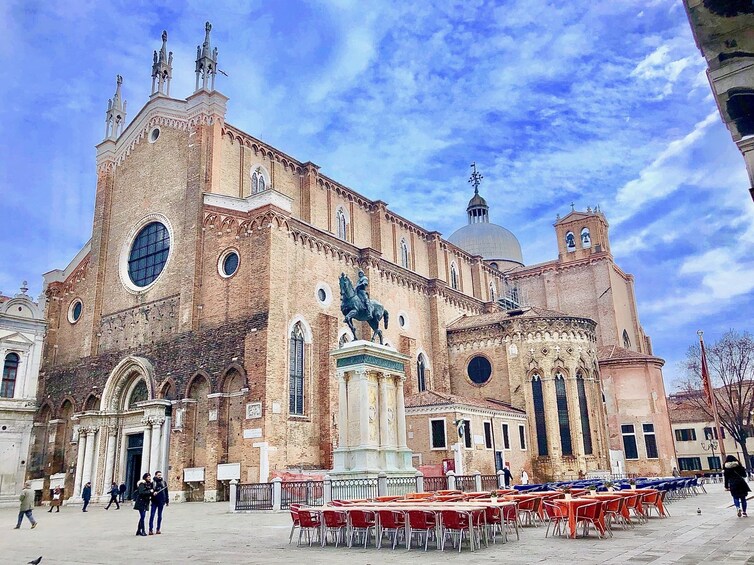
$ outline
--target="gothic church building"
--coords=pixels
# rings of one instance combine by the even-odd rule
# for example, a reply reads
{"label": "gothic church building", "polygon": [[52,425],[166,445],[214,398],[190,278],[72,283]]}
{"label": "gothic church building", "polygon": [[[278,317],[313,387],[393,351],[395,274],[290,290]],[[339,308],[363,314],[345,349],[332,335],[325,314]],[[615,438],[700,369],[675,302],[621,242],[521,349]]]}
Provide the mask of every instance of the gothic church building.
{"label": "gothic church building", "polygon": [[[37,479],[64,473],[66,498],[76,498],[87,480],[101,496],[113,480],[133,488],[142,472],[164,471],[175,500],[215,500],[225,496],[229,478],[254,483],[286,470],[327,472],[337,443],[338,388],[330,352],[351,338],[339,308],[338,277],[363,269],[370,282],[369,291],[391,312],[386,343],[407,356],[405,388],[408,441],[416,465],[429,471],[451,462],[458,472],[492,473],[506,463],[539,479],[600,470],[668,474],[674,455],[659,359],[639,324],[632,279],[612,261],[606,218],[600,211],[574,212],[557,221],[558,259],[526,267],[515,235],[489,221],[489,207],[477,191],[468,206],[468,224],[446,239],[392,212],[383,200],[372,201],[323,174],[316,163],[299,161],[225,121],[228,98],[215,89],[218,49],[212,47],[208,23],[204,43],[198,48],[195,92],[184,100],[171,96],[172,54],[167,51],[167,33],[153,60],[151,98],[128,124],[119,76],[115,94],[107,106],[105,139],[96,147],[97,185],[92,237],[66,268],[45,274],[47,336],[44,351],[29,477]],[[466,421],[461,438],[455,430],[459,420]]]}

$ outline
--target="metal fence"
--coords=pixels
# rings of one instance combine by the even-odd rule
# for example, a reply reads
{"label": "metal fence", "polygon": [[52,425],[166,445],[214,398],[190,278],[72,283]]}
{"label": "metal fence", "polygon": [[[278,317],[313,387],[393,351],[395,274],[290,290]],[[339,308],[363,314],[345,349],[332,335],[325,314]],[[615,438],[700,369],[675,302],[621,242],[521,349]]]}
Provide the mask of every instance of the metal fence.
{"label": "metal fence", "polygon": [[387,489],[387,495],[405,495],[405,494],[417,492],[417,476],[407,476],[405,477],[389,477],[386,479]]}
{"label": "metal fence", "polygon": [[260,483],[258,484],[239,484],[237,487],[237,492],[235,509],[238,511],[253,510],[269,510],[273,509],[273,483]]}
{"label": "metal fence", "polygon": [[455,477],[456,485],[456,489],[465,492],[475,492],[476,490],[475,477],[472,475],[459,475]]}
{"label": "metal fence", "polygon": [[498,489],[498,480],[497,475],[481,475],[481,483],[483,491],[490,491]]}
{"label": "metal fence", "polygon": [[338,500],[361,499],[371,499],[378,496],[378,478],[365,478],[363,479],[352,479],[334,480],[331,482],[332,488],[332,500]]}
{"label": "metal fence", "polygon": [[291,504],[303,504],[309,506],[320,506],[324,505],[324,485],[323,481],[297,481],[293,482],[281,482],[281,509],[289,508]]}
{"label": "metal fence", "polygon": [[424,492],[432,492],[440,490],[447,490],[447,476],[424,476]]}

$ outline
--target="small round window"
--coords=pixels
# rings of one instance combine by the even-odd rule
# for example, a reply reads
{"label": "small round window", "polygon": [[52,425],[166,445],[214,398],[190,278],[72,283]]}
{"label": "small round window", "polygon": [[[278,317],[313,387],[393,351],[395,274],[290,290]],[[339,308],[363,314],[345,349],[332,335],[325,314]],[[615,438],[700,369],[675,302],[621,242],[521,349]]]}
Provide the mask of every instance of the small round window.
{"label": "small round window", "polygon": [[469,363],[467,369],[467,374],[473,383],[481,385],[487,383],[490,378],[492,370],[491,364],[487,358],[483,356],[475,356]]}
{"label": "small round window", "polygon": [[318,300],[321,302],[325,302],[327,298],[327,294],[325,290],[323,288],[319,288],[317,292]]}
{"label": "small round window", "polygon": [[320,307],[325,308],[329,307],[332,302],[332,291],[329,285],[323,282],[321,282],[316,285],[314,295]]}
{"label": "small round window", "polygon": [[146,287],[156,280],[161,273],[166,263],[170,249],[170,235],[166,226],[159,222],[151,222],[139,231],[131,247],[128,262],[128,274],[131,281],[137,287]]}
{"label": "small round window", "polygon": [[234,275],[238,269],[240,259],[238,253],[233,249],[222,254],[219,263],[219,268],[220,274],[224,277],[230,277]]}
{"label": "small round window", "polygon": [[71,324],[76,323],[80,319],[82,312],[83,308],[83,304],[80,299],[76,299],[70,304],[68,314],[68,319]]}
{"label": "small round window", "polygon": [[152,143],[156,142],[160,135],[160,130],[159,128],[155,128],[153,129],[152,129],[149,135],[149,142]]}
{"label": "small round window", "polygon": [[404,328],[406,324],[406,320],[404,316],[403,315],[399,315],[398,319],[399,325],[402,328]]}

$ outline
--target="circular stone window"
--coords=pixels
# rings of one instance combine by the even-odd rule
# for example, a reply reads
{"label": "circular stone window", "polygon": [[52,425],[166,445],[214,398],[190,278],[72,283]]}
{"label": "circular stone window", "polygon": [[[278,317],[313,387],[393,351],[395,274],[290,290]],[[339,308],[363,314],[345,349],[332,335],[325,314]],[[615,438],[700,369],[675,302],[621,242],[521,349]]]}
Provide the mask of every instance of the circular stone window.
{"label": "circular stone window", "polygon": [[238,252],[231,249],[223,253],[220,257],[218,264],[218,269],[221,276],[225,278],[228,278],[234,275],[238,270],[240,259]]}
{"label": "circular stone window", "polygon": [[128,259],[128,275],[131,281],[136,287],[143,288],[154,282],[163,270],[168,258],[170,247],[170,235],[166,226],[158,221],[154,221],[144,226],[135,237],[131,247]]}
{"label": "circular stone window", "polygon": [[490,378],[492,370],[491,364],[487,358],[483,356],[475,356],[470,361],[467,367],[467,373],[472,382],[479,385],[482,385],[488,382]]}
{"label": "circular stone window", "polygon": [[399,315],[398,319],[399,325],[402,328],[404,328],[406,324],[406,320],[404,316],[403,315]]}
{"label": "circular stone window", "polygon": [[156,142],[160,135],[160,130],[159,128],[155,128],[153,129],[152,129],[149,135],[149,142],[152,143]]}
{"label": "circular stone window", "polygon": [[70,304],[68,312],[68,319],[71,324],[76,323],[80,319],[82,312],[83,308],[83,304],[80,299],[76,299]]}
{"label": "circular stone window", "polygon": [[328,284],[321,282],[316,285],[315,292],[315,297],[320,306],[325,308],[329,306],[332,302],[332,293],[331,289]]}

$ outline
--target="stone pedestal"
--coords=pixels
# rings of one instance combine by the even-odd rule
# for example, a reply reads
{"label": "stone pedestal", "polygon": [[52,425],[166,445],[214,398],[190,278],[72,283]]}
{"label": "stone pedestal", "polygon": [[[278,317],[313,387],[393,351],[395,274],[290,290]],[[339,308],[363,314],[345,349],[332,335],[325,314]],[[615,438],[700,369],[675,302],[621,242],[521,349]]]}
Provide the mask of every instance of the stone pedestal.
{"label": "stone pedestal", "polygon": [[338,447],[333,451],[334,469],[329,473],[332,479],[374,477],[381,472],[391,475],[412,475],[416,472],[411,463],[411,453],[406,444],[406,427],[403,385],[405,378],[404,363],[410,359],[392,348],[363,340],[348,343],[341,348],[330,352],[335,361],[339,390],[338,429]]}

